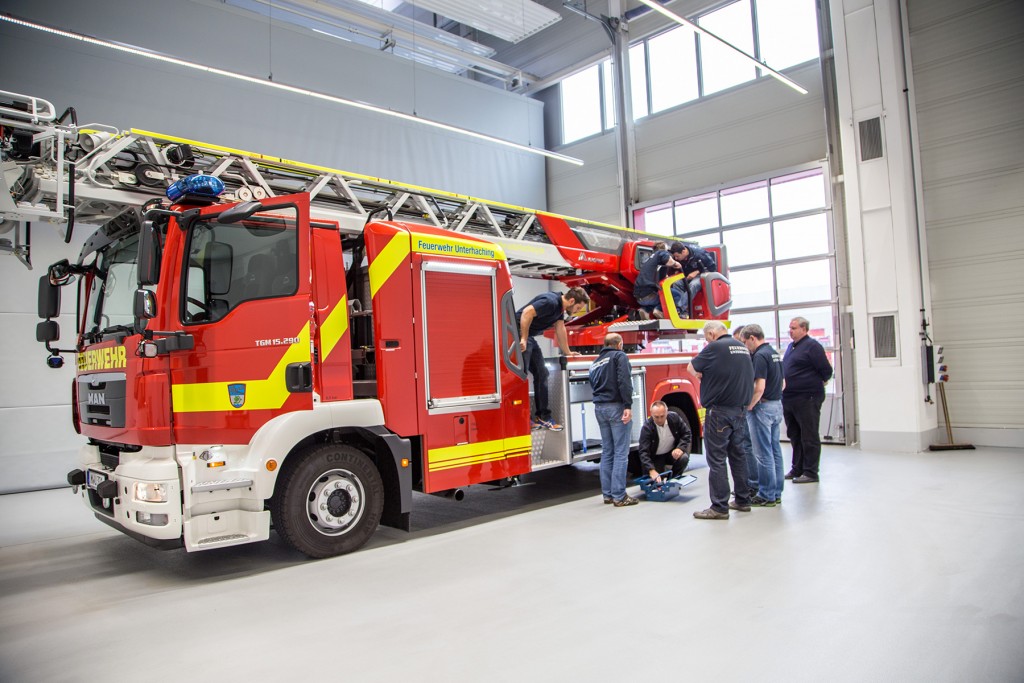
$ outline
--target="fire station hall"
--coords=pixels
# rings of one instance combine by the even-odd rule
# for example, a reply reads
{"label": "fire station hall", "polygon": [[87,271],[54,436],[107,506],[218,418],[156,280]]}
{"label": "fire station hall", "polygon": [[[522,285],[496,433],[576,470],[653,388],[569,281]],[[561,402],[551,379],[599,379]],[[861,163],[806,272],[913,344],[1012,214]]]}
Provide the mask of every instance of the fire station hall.
{"label": "fire station hall", "polygon": [[449,682],[627,680],[1015,683],[1024,675],[1024,314],[1024,3],[1013,0],[269,0],[4,0],[0,5],[0,401],[0,682],[321,680]]}

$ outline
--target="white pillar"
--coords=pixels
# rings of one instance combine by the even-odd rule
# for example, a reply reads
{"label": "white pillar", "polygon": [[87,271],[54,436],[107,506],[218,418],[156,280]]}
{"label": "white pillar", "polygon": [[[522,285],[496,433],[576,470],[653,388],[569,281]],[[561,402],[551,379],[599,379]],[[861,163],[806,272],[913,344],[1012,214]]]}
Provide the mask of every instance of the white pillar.
{"label": "white pillar", "polygon": [[[935,404],[927,402],[931,387],[924,382],[921,334],[923,311],[930,308],[923,232],[915,178],[911,133],[915,123],[908,100],[899,0],[830,0],[846,204],[845,209],[849,249],[850,295],[855,344],[854,353],[859,442],[866,448],[907,452],[923,451],[932,441],[937,424]],[[886,334],[886,323],[892,323],[892,333]]]}

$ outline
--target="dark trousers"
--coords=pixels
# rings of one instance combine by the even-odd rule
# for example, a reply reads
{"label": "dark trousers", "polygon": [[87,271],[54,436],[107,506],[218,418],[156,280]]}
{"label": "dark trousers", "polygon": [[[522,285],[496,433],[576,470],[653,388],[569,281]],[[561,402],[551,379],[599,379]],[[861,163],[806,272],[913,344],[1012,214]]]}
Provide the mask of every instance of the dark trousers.
{"label": "dark trousers", "polygon": [[[659,474],[671,469],[672,472],[670,476],[675,477],[683,474],[689,463],[689,455],[684,455],[675,461],[669,453],[654,455],[651,459],[653,466]],[[649,472],[643,469],[638,453],[634,451],[629,454],[629,473],[635,477],[644,477],[649,476]]]}
{"label": "dark trousers", "polygon": [[793,454],[791,471],[794,477],[804,475],[817,479],[819,475],[819,466],[821,450],[821,443],[819,434],[821,409],[824,397],[801,395],[791,398],[783,398],[783,416],[792,448]]}
{"label": "dark trousers", "polygon": [[539,346],[533,337],[528,337],[524,356],[526,367],[533,377],[534,383],[534,415],[539,420],[551,421],[551,412],[549,408],[548,389],[548,383],[549,373],[547,369]]}
{"label": "dark trousers", "polygon": [[710,470],[709,479],[711,506],[715,511],[728,512],[730,489],[728,467],[735,485],[735,496],[738,503],[745,503],[749,501],[747,486],[748,476],[745,444],[749,439],[745,407],[712,407],[707,410],[704,427],[705,456]]}

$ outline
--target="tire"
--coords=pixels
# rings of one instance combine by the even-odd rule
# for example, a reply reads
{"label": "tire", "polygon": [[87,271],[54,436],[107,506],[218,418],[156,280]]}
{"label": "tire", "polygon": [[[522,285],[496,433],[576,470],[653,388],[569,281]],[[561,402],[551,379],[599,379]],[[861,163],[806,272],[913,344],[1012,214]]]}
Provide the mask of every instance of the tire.
{"label": "tire", "polygon": [[281,538],[290,546],[312,558],[325,558],[353,552],[364,545],[377,528],[383,511],[384,489],[380,475],[375,466],[365,454],[351,446],[327,443],[291,455],[294,465],[286,467],[277,483],[270,507],[274,526]]}
{"label": "tire", "polygon": [[[691,451],[696,450],[695,447],[699,437],[693,433],[693,425],[684,411],[680,408],[673,405],[668,406],[668,410],[678,415],[691,430]],[[686,454],[683,459],[683,471],[685,472],[689,465],[690,454]]]}

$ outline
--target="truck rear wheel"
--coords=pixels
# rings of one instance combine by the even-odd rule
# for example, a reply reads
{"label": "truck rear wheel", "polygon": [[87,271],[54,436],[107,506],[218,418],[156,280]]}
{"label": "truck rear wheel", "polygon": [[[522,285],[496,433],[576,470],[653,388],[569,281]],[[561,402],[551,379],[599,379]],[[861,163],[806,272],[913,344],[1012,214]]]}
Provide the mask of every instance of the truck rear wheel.
{"label": "truck rear wheel", "polygon": [[293,454],[294,466],[286,467],[278,482],[276,491],[271,501],[271,512],[275,528],[284,541],[301,552],[313,558],[324,558],[352,552],[363,546],[378,527],[383,509],[384,491],[379,472],[367,456],[354,447],[337,444],[314,446],[303,453]]}

